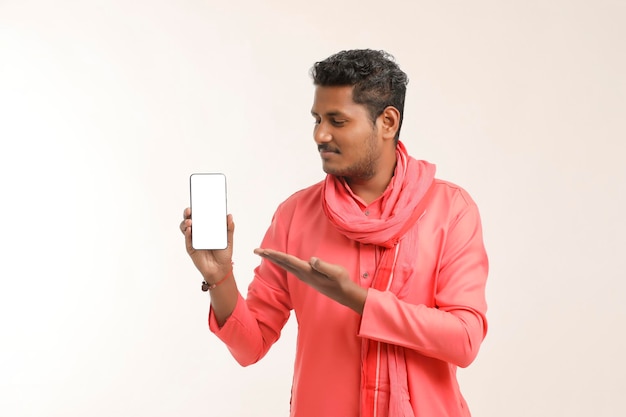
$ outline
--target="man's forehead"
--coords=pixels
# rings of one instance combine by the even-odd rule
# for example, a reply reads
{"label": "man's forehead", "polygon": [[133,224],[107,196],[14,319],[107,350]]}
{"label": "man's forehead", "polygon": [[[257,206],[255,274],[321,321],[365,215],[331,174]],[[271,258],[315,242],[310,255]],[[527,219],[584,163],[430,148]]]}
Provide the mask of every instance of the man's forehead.
{"label": "man's forehead", "polygon": [[357,106],[352,97],[353,86],[316,86],[313,104],[311,112],[315,114],[322,112],[329,115],[336,114],[340,114],[350,107]]}

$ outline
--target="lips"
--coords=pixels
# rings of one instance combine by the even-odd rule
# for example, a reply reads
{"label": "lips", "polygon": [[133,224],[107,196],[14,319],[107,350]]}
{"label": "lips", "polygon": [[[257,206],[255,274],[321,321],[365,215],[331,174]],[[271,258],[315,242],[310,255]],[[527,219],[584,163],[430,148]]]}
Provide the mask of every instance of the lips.
{"label": "lips", "polygon": [[330,146],[324,145],[319,145],[318,148],[318,150],[322,155],[327,154],[338,154],[340,153],[338,149],[329,147]]}

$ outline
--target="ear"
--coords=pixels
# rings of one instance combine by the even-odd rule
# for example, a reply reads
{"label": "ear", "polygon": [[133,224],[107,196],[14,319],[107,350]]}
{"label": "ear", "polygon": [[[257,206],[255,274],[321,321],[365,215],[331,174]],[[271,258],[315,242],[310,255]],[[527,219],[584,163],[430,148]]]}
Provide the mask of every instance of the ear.
{"label": "ear", "polygon": [[395,139],[396,133],[398,132],[400,123],[400,113],[396,108],[392,106],[387,106],[383,111],[379,117],[380,127],[382,133],[383,139]]}

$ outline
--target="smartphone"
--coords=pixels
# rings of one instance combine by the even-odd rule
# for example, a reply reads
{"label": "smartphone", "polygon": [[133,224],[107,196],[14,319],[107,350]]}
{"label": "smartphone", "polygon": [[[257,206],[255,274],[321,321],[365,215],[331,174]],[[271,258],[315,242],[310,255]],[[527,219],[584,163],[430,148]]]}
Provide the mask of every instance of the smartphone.
{"label": "smartphone", "polygon": [[226,176],[221,173],[195,173],[190,175],[190,201],[192,225],[191,237],[192,241],[192,247],[197,250],[204,250],[225,249],[227,245],[227,207]]}

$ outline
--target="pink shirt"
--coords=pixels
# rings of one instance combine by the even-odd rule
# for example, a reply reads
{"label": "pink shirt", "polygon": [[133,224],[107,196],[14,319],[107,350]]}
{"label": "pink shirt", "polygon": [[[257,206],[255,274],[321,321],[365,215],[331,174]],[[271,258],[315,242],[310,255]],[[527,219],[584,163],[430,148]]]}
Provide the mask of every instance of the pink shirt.
{"label": "pink shirt", "polygon": [[[406,292],[397,296],[392,293],[369,289],[362,316],[326,297],[269,262],[263,261],[257,269],[245,300],[240,294],[236,308],[223,327],[219,328],[212,313],[209,317],[210,329],[225,343],[236,360],[244,366],[254,363],[262,358],[277,339],[292,309],[299,323],[290,415],[294,417],[357,417],[359,413],[361,337],[405,347],[408,386],[415,417],[470,416],[469,411],[457,384],[455,368],[468,366],[476,356],[487,329],[485,291],[488,263],[483,243],[480,219],[476,205],[462,188],[437,179],[435,193],[424,215],[414,227],[418,227],[418,239],[414,242],[401,241],[401,248],[413,254],[411,261],[396,265],[395,274],[408,274],[411,278]],[[360,285],[370,288],[375,271],[379,251],[378,247],[359,243],[343,236],[330,224],[322,209],[321,196],[322,182],[293,195],[279,206],[261,246],[285,252],[307,260],[313,255],[327,262],[343,265]],[[367,206],[361,202],[364,216],[380,216],[380,199]]]}

